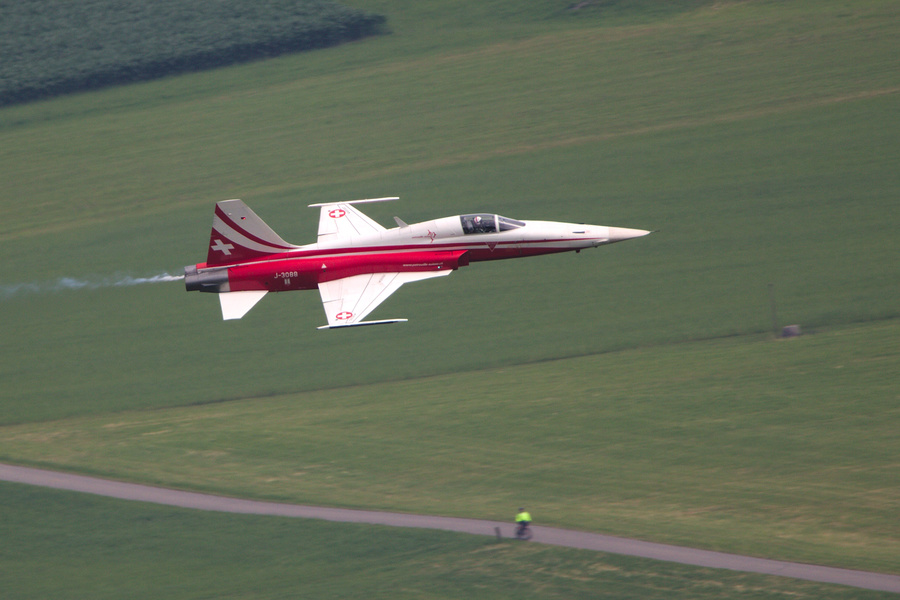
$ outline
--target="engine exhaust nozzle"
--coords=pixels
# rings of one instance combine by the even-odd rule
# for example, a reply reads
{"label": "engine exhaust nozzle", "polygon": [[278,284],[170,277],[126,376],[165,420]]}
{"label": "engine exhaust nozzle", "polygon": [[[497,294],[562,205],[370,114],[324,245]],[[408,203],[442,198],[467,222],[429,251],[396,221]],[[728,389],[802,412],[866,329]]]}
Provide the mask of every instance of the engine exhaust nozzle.
{"label": "engine exhaust nozzle", "polygon": [[187,291],[195,291],[215,293],[224,292],[228,292],[228,273],[227,268],[223,268],[200,272],[196,265],[190,265],[185,267],[185,286]]}

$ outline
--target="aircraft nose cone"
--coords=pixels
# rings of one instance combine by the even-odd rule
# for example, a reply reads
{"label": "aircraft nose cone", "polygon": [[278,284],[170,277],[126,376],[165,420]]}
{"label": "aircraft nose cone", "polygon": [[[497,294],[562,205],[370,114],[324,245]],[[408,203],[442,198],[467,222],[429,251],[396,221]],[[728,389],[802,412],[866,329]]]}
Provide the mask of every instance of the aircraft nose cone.
{"label": "aircraft nose cone", "polygon": [[609,243],[619,242],[647,235],[652,232],[645,230],[614,227],[609,227]]}

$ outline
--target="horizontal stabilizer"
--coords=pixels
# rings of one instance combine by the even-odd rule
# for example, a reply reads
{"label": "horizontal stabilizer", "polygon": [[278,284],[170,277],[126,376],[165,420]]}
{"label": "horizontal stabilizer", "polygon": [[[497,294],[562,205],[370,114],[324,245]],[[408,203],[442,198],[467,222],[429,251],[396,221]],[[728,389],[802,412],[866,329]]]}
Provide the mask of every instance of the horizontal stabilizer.
{"label": "horizontal stabilizer", "polygon": [[218,294],[222,310],[223,320],[241,319],[259,300],[268,293],[264,290],[258,291],[248,291],[226,292]]}

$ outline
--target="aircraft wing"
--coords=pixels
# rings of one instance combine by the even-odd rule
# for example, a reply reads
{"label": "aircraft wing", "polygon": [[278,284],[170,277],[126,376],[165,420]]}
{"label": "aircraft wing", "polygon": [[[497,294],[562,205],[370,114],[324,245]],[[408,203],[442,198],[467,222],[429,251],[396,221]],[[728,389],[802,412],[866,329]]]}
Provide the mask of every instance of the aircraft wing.
{"label": "aircraft wing", "polygon": [[358,237],[384,231],[384,227],[364,214],[352,205],[356,204],[397,200],[396,197],[381,198],[309,205],[311,207],[321,207],[318,232],[318,242],[328,244],[349,242]]}
{"label": "aircraft wing", "polygon": [[323,329],[387,323],[402,322],[408,319],[394,319],[374,321],[362,321],[367,315],[405,283],[441,276],[450,275],[451,270],[415,272],[396,272],[363,274],[321,283],[318,286],[329,325],[318,328]]}

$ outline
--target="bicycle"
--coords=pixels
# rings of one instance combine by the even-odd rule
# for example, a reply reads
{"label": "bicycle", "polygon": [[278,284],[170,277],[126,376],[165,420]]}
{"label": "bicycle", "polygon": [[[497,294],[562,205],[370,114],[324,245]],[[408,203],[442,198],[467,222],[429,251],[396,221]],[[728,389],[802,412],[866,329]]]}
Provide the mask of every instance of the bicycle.
{"label": "bicycle", "polygon": [[533,535],[532,531],[527,523],[523,522],[522,523],[518,523],[515,531],[515,535],[516,539],[526,541],[531,539]]}

